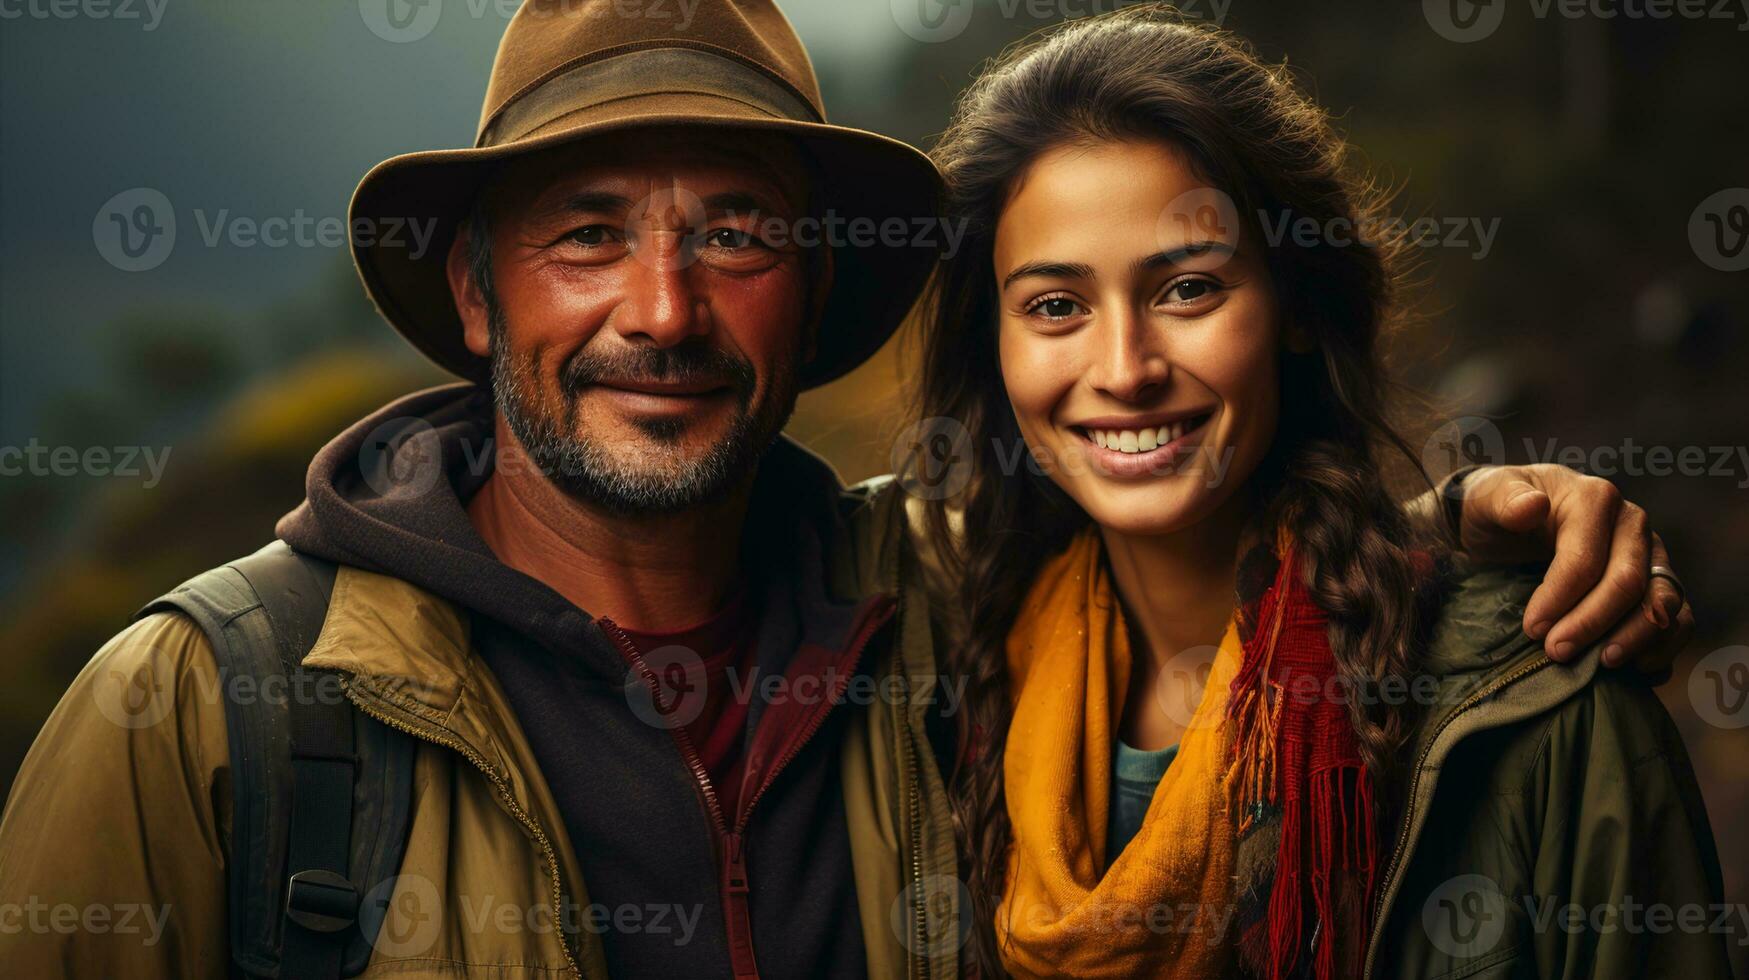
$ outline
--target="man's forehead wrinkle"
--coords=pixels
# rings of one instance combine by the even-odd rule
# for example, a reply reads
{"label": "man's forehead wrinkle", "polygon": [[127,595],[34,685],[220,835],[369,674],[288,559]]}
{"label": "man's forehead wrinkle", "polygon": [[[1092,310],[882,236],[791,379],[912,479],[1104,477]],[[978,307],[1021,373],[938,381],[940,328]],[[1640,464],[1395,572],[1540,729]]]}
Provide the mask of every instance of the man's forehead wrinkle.
{"label": "man's forehead wrinkle", "polygon": [[538,217],[583,213],[614,213],[685,207],[695,210],[702,206],[708,212],[792,211],[800,207],[796,189],[766,175],[751,173],[684,174],[672,171],[640,174],[624,173],[577,174],[554,180],[549,187],[536,193],[530,203],[530,213]]}

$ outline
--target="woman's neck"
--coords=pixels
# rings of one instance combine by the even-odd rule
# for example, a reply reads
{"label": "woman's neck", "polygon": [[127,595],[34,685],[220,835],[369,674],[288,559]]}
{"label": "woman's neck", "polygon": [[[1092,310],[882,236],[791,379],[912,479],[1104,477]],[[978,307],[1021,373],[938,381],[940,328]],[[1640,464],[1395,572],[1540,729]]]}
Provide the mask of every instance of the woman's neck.
{"label": "woman's neck", "polygon": [[1238,549],[1248,512],[1245,494],[1234,494],[1219,511],[1190,527],[1167,535],[1131,535],[1102,527],[1104,548],[1128,628],[1132,665],[1119,734],[1128,745],[1144,749],[1158,749],[1176,743],[1201,697],[1208,658],[1195,655],[1199,649],[1219,646],[1233,610]]}

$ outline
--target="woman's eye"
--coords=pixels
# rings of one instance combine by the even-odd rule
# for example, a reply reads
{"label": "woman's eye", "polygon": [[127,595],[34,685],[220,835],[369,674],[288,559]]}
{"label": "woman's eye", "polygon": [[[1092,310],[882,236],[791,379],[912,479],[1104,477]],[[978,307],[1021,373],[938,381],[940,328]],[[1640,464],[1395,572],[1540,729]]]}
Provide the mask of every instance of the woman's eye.
{"label": "woman's eye", "polygon": [[1164,298],[1171,302],[1181,304],[1194,302],[1212,295],[1217,291],[1217,284],[1207,279],[1185,279],[1174,284],[1164,293]]}
{"label": "woman's eye", "polygon": [[1063,297],[1052,297],[1040,301],[1032,307],[1032,312],[1050,319],[1062,319],[1075,315],[1079,310],[1079,305],[1073,300]]}

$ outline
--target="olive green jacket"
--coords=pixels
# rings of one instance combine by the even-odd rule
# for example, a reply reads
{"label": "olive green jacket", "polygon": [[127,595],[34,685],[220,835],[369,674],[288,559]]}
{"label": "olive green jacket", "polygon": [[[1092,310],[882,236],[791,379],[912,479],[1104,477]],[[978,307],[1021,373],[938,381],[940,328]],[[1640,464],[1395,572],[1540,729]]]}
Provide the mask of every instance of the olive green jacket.
{"label": "olive green jacket", "polygon": [[1595,653],[1570,666],[1555,665],[1520,628],[1525,603],[1542,576],[1539,572],[1481,571],[1459,579],[1433,635],[1428,673],[1438,679],[1438,693],[1405,758],[1410,763],[1406,811],[1385,867],[1377,923],[1368,948],[1367,976],[1391,978],[1529,977],[1628,978],[1667,976],[1695,980],[1731,977],[1726,944],[1749,942],[1743,908],[1723,906],[1721,876],[1715,845],[1689,758],[1671,719],[1644,679],[1628,671],[1599,671]]}

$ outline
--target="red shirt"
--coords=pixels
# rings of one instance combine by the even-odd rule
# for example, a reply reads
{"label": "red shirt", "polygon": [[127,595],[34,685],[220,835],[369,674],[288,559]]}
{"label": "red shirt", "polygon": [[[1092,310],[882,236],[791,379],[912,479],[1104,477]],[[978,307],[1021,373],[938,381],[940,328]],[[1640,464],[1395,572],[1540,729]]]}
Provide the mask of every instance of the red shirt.
{"label": "red shirt", "polygon": [[674,698],[671,714],[680,721],[709,776],[729,830],[737,824],[747,718],[753,689],[758,621],[742,590],[720,611],[703,623],[674,632],[647,632],[624,629],[625,634],[661,680],[665,695]]}

